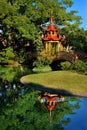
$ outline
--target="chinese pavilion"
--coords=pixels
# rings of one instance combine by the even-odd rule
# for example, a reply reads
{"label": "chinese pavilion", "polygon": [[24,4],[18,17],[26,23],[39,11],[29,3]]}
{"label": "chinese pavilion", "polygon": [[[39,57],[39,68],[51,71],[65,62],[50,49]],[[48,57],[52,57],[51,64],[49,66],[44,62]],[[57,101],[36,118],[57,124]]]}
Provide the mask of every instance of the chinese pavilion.
{"label": "chinese pavilion", "polygon": [[65,36],[61,36],[60,33],[59,35],[60,29],[57,28],[53,23],[52,19],[53,17],[51,12],[50,22],[48,23],[50,23],[48,27],[47,28],[42,30],[42,34],[43,34],[41,39],[43,43],[44,47],[46,53],[50,53],[54,55],[55,54],[63,50],[63,48],[62,44],[65,40]]}

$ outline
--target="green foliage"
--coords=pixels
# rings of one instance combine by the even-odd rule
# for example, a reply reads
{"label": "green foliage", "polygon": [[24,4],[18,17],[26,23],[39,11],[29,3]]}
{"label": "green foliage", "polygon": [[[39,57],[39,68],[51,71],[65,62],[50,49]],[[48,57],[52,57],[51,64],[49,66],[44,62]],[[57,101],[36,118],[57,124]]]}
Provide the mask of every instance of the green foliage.
{"label": "green foliage", "polygon": [[[67,8],[72,7],[74,1],[70,0],[46,0],[43,1],[39,0],[34,1],[30,0],[4,0],[0,0],[0,6],[1,4],[0,13],[0,29],[1,31],[0,36],[1,38],[0,39],[1,51],[4,51],[2,49],[7,47],[8,49],[8,46],[12,46],[13,47],[15,51],[12,53],[16,53],[17,58],[14,59],[16,59],[20,62],[25,62],[23,61],[29,60],[27,54],[33,52],[33,50],[37,51],[41,51],[43,47],[42,47],[40,42],[37,41],[39,34],[38,32],[40,32],[42,25],[47,23],[50,16],[50,12],[52,11],[54,16],[54,21],[59,28],[59,26],[61,27],[62,25],[61,33],[65,35],[66,35],[67,46],[68,44],[73,45],[75,50],[81,50],[81,49],[86,52],[87,45],[87,41],[86,32],[85,33],[84,29],[79,29],[79,26],[81,22],[81,17],[76,15],[77,11],[73,10],[68,10],[67,12]],[[48,57],[42,58],[44,59],[39,58],[43,65],[44,64],[48,64],[48,62],[51,62],[50,57],[49,55]],[[2,58],[3,63],[4,61],[5,54],[2,52],[3,57]],[[6,42],[6,44],[5,44],[2,42],[3,38]],[[10,57],[7,53],[7,58]],[[18,53],[19,55],[19,56],[17,55]],[[26,45],[29,44],[28,46]]]}
{"label": "green foliage", "polygon": [[75,64],[73,64],[67,61],[66,62],[62,62],[61,65],[61,69],[64,70],[74,70],[78,72],[80,72],[84,74],[87,74],[87,66],[86,62],[84,62],[81,60],[77,60],[76,59]]}
{"label": "green foliage", "polygon": [[1,77],[4,81],[5,80],[9,82],[16,81],[19,79],[20,79],[21,76],[31,73],[31,71],[27,66],[23,66],[19,65],[21,66],[9,66],[11,67],[7,66],[0,66],[0,79]]}
{"label": "green foliage", "polygon": [[[2,30],[9,38],[9,35],[10,33],[12,37],[14,33],[17,37],[14,38],[21,37],[19,38],[24,37],[34,41],[36,40],[38,35],[38,31],[40,30],[39,26],[44,23],[48,21],[49,15],[51,11],[53,11],[55,19],[55,22],[58,24],[66,26],[68,22],[71,26],[70,22],[76,20],[77,21],[81,20],[78,18],[80,17],[73,15],[77,12],[73,11],[73,13],[70,13],[66,11],[67,9],[67,7],[69,7],[73,5],[73,1],[72,0],[66,1],[68,0],[61,0],[61,3],[60,1],[46,0],[43,1],[37,0],[34,2],[31,0],[17,0],[10,2],[12,1],[6,2],[8,1],[2,1],[0,0],[0,5],[2,5],[0,9],[1,18]],[[13,28],[14,30],[10,29]],[[4,31],[5,28],[5,33]]]}
{"label": "green foliage", "polygon": [[19,75],[21,71],[19,67],[11,67],[13,66],[8,67],[4,67],[0,66],[0,71],[1,69],[0,74],[0,78],[2,78],[2,79],[10,82],[16,79],[17,77],[18,79],[18,75]]}
{"label": "green foliage", "polygon": [[86,63],[80,60],[76,60],[74,67],[75,70],[79,72],[86,72],[87,71],[87,67]]}
{"label": "green foliage", "polygon": [[25,50],[21,49],[20,52],[15,54],[15,61],[18,61],[18,63],[23,63],[25,60],[27,54],[26,54]]}
{"label": "green foliage", "polygon": [[46,65],[42,66],[37,66],[32,69],[33,71],[34,72],[38,72],[36,73],[43,72],[51,71],[51,67],[49,65]]}
{"label": "green foliage", "polygon": [[66,33],[63,34],[67,34],[66,37],[67,41],[67,45],[68,45],[72,46],[74,50],[79,51],[81,51],[86,52],[87,40],[86,31],[83,30],[85,29],[82,29],[78,28],[74,25],[70,26],[68,28],[66,27],[62,30]]}
{"label": "green foliage", "polygon": [[[2,116],[0,116],[0,117],[2,120],[3,122],[4,120],[4,124],[3,126],[1,121],[0,124],[1,127],[2,125],[2,130],[7,129],[12,130],[13,129],[17,129],[21,130],[21,128],[25,126],[25,127],[27,126],[23,123],[24,121],[25,114],[27,117],[27,114],[30,114],[26,111],[30,110],[29,111],[33,110],[33,107],[35,103],[35,92],[31,92],[33,93],[28,94],[22,97],[24,98],[22,100],[20,97],[19,102],[16,103],[15,106],[12,106],[8,108],[4,111],[4,115]],[[32,114],[29,116],[32,116],[33,112]]]}
{"label": "green foliage", "polygon": [[[56,107],[54,111],[52,111],[52,118],[51,120],[49,116],[49,112],[45,107],[45,106],[38,101],[37,92],[33,91],[28,91],[24,96],[23,94],[22,98],[19,98],[17,102],[13,105],[9,106],[6,107],[8,108],[3,109],[3,111],[0,115],[0,126],[2,129],[3,130],[9,129],[10,130],[17,130],[15,129],[21,130],[30,129],[34,130],[38,130],[39,127],[39,130],[55,130],[56,128],[59,129],[63,128],[63,126],[68,124],[71,121],[63,118],[67,114],[74,114],[73,111],[74,109],[78,109],[79,107],[79,100],[77,99],[71,99],[72,100],[74,101],[74,105],[70,104],[70,99],[70,98],[66,98],[66,102],[60,103],[59,102],[59,107]],[[3,124],[4,121],[4,126]],[[57,124],[59,125],[56,125]]]}
{"label": "green foliage", "polygon": [[12,60],[10,59],[14,59],[15,55],[14,56],[13,49],[10,47],[9,47],[5,49],[6,58]]}
{"label": "green foliage", "polygon": [[33,65],[37,67],[41,67],[45,65],[50,65],[52,61],[52,56],[50,54],[46,53],[44,51],[40,53],[37,58],[37,62],[36,60]]}
{"label": "green foliage", "polygon": [[72,68],[72,63],[71,63],[67,61],[66,62],[62,62],[61,65],[61,69],[64,70],[71,70]]}
{"label": "green foliage", "polygon": [[2,50],[4,51],[0,52],[0,59],[2,63],[8,63],[9,64],[13,59],[14,61],[15,56],[12,48],[10,47],[7,48]]}

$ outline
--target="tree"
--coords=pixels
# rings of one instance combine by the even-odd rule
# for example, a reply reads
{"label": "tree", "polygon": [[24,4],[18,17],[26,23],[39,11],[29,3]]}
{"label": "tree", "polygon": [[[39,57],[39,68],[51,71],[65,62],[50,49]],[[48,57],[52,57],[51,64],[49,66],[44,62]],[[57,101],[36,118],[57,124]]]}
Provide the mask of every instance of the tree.
{"label": "tree", "polygon": [[[73,1],[71,0],[48,0],[40,1],[42,0],[34,0],[36,1],[28,0],[4,0],[0,0],[0,6],[1,4],[0,12],[1,16],[0,14],[0,39],[1,49],[5,48],[9,46],[13,47],[13,48],[18,56],[18,54],[21,54],[22,57],[24,53],[27,55],[27,58],[24,57],[28,62],[30,53],[34,52],[38,49],[36,49],[38,46],[38,38],[40,29],[43,24],[48,22],[49,21],[50,13],[52,10],[54,17],[54,23],[62,27],[62,29],[61,33],[67,35],[66,37],[69,37],[75,30],[79,28],[81,17],[75,15],[77,11],[74,10],[67,12],[67,8],[71,7],[73,5]],[[69,39],[69,43],[70,41],[72,39]]]}
{"label": "tree", "polygon": [[13,63],[15,56],[13,52],[13,49],[10,47],[7,48],[2,50],[2,52],[0,52],[0,62],[3,64],[7,63],[5,64],[11,64],[12,61]]}

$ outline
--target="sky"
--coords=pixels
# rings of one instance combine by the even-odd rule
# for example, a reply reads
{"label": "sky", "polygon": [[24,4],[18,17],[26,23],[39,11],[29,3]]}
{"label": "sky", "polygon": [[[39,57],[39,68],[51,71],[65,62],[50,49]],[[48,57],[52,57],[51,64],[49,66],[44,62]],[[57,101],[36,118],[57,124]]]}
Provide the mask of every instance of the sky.
{"label": "sky", "polygon": [[79,12],[76,14],[82,17],[82,22],[81,20],[82,23],[80,27],[83,27],[86,31],[87,29],[87,0],[73,0],[74,3],[71,9],[76,10]]}

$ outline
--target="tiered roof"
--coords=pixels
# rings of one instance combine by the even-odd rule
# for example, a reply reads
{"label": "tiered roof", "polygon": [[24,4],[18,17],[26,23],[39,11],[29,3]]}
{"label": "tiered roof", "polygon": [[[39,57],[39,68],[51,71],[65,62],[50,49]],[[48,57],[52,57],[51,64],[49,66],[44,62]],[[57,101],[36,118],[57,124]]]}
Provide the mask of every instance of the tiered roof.
{"label": "tiered roof", "polygon": [[58,31],[58,29],[52,24],[50,24],[47,29],[47,31]]}
{"label": "tiered roof", "polygon": [[48,35],[47,37],[43,38],[43,40],[47,41],[51,40],[56,41],[60,39],[56,36],[52,36]]}
{"label": "tiered roof", "polygon": [[58,40],[64,41],[65,37],[63,37],[58,34],[60,31],[60,29],[56,27],[53,23],[52,17],[53,19],[52,13],[51,11],[51,15],[49,23],[50,23],[48,27],[44,29],[43,28],[44,36],[42,39],[44,41],[60,41]]}

